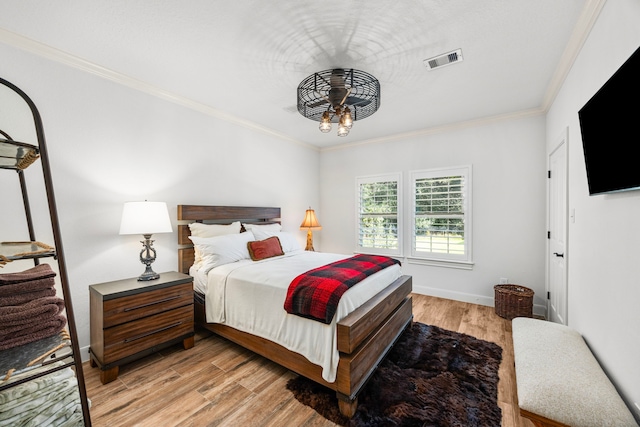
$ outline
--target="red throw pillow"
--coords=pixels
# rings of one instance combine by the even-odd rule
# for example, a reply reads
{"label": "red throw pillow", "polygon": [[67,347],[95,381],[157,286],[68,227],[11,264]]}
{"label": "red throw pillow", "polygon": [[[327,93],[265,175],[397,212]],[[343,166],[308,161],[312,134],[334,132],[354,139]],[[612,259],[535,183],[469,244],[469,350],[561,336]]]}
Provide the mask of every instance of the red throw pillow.
{"label": "red throw pillow", "polygon": [[266,239],[259,241],[252,241],[247,243],[248,250],[250,254],[252,260],[256,261],[272,257],[284,255],[284,253],[280,242],[277,236],[273,236]]}

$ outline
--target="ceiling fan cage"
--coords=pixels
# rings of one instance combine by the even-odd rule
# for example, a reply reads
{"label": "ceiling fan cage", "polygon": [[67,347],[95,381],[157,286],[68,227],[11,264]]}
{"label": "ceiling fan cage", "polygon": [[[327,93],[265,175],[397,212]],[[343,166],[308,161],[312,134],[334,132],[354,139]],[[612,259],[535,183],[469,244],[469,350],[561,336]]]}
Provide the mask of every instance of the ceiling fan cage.
{"label": "ceiling fan cage", "polygon": [[307,77],[299,84],[297,92],[297,105],[299,113],[308,118],[315,121],[321,121],[324,113],[329,111],[332,123],[337,123],[340,118],[335,109],[348,106],[354,121],[368,117],[377,111],[380,105],[380,85],[378,80],[370,74],[356,69],[342,69],[338,68],[317,72]]}

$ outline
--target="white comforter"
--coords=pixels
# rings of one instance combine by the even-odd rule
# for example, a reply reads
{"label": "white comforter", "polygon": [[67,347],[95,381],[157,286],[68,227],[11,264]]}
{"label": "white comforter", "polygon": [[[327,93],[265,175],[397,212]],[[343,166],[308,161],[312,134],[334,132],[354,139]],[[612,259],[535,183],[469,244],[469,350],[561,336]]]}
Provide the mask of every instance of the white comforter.
{"label": "white comforter", "polygon": [[348,257],[348,255],[301,251],[297,251],[282,256],[259,261],[243,260],[214,268],[205,276],[202,272],[192,271],[195,281],[195,288],[200,290],[204,288],[207,322],[214,323],[222,323],[242,331],[268,339],[304,356],[311,362],[322,367],[322,377],[329,382],[335,381],[338,362],[336,323],[376,294],[401,275],[400,266],[396,265],[386,268],[371,276],[347,291],[342,297],[332,323],[328,325],[323,323],[287,313],[284,309],[284,302],[289,284],[298,275],[314,268]]}

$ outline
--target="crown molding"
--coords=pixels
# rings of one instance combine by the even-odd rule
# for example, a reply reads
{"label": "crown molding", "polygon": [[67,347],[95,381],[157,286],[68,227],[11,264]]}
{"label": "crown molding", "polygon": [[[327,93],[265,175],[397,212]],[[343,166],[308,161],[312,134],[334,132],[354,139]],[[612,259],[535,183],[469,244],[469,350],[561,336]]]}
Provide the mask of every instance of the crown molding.
{"label": "crown molding", "polygon": [[0,28],[0,42],[65,65],[70,67],[116,83],[161,99],[227,122],[246,128],[317,151],[318,147],[295,139],[271,129],[243,119],[207,105],[159,88],[145,82],[107,68],[39,42],[4,29]]}
{"label": "crown molding", "polygon": [[357,146],[379,143],[385,143],[403,139],[407,139],[460,130],[468,128],[482,126],[501,121],[510,120],[514,120],[542,115],[546,113],[545,109],[539,108],[525,110],[471,120],[452,123],[409,132],[355,142],[322,148],[321,152],[345,149]]}
{"label": "crown molding", "polygon": [[575,61],[596,22],[599,15],[607,0],[588,0],[575,26],[571,36],[564,50],[559,63],[545,93],[542,104],[542,108],[545,112],[549,110],[559,92]]}

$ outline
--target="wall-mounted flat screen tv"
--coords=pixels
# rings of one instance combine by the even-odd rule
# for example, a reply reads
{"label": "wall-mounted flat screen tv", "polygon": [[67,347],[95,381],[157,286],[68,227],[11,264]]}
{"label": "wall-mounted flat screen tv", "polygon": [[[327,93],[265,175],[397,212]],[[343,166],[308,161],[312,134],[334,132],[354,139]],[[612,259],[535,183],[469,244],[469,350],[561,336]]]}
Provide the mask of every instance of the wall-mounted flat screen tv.
{"label": "wall-mounted flat screen tv", "polygon": [[640,157],[637,153],[640,146],[640,47],[632,55],[578,112],[590,195],[640,189]]}

